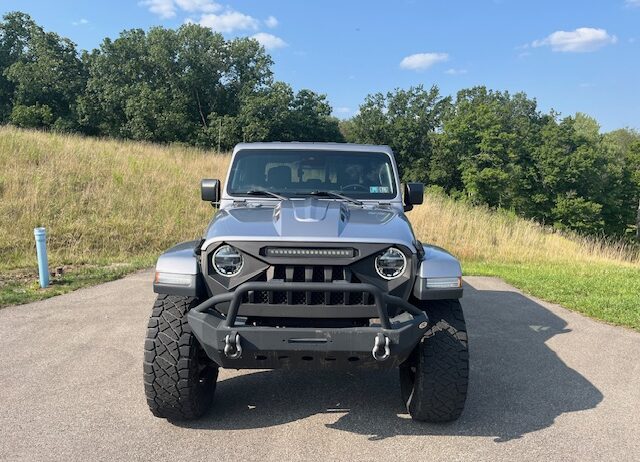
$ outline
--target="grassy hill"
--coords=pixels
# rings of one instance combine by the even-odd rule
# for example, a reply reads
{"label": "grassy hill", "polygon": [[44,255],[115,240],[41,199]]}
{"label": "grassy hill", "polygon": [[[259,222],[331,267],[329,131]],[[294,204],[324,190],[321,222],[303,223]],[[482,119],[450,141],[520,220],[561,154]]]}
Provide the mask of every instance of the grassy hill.
{"label": "grassy hill", "polygon": [[[198,237],[214,211],[199,199],[199,180],[204,177],[223,178],[228,164],[228,156],[186,147],[165,146],[43,133],[0,126],[0,306],[43,298],[89,284],[119,277],[133,270],[152,265],[159,253],[176,242]],[[461,259],[466,273],[498,276],[532,294],[607,321],[640,329],[640,257],[636,250],[604,241],[583,239],[551,232],[533,223],[508,214],[474,207],[430,193],[425,204],[408,214],[420,239],[449,249]],[[51,289],[38,290],[33,233],[35,226],[47,226],[51,268],[64,267],[64,275],[54,278]]]}

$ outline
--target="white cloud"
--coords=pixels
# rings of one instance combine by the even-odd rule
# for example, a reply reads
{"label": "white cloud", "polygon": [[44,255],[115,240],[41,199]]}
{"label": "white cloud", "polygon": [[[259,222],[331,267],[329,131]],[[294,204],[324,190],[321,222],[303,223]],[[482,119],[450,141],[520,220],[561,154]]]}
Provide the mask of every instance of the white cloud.
{"label": "white cloud", "polygon": [[238,30],[254,30],[258,29],[259,21],[251,16],[235,11],[227,11],[221,14],[205,14],[201,16],[199,24],[206,27],[210,27],[212,30],[223,33],[229,33]]}
{"label": "white cloud", "polygon": [[251,37],[256,40],[268,50],[271,50],[281,48],[288,46],[288,44],[281,38],[274,35],[267,33],[262,32],[255,34]]}
{"label": "white cloud", "polygon": [[273,16],[269,16],[265,21],[265,25],[270,28],[274,28],[278,26],[279,24],[279,22],[277,18]]}
{"label": "white cloud", "polygon": [[[229,7],[223,9],[222,5],[213,0],[140,0],[139,5],[147,7],[149,11],[163,19],[174,18],[180,11],[199,14],[200,20],[194,20],[193,16],[186,19],[184,23],[196,23],[220,33],[231,33],[235,31],[258,31],[261,21],[251,16],[234,10]],[[261,32],[252,36],[268,49],[282,48],[288,45],[284,40],[271,34]],[[279,23],[276,17],[270,16],[263,22],[268,28],[276,28]],[[73,25],[84,24],[82,19],[78,24]]]}
{"label": "white cloud", "polygon": [[449,57],[447,53],[418,53],[416,54],[410,55],[402,59],[400,63],[401,68],[409,70],[424,70],[439,62],[447,61]]}
{"label": "white cloud", "polygon": [[616,43],[618,38],[614,35],[609,35],[605,29],[581,27],[583,28],[578,28],[573,31],[558,31],[554,32],[544,39],[532,42],[532,47],[550,46],[553,51],[564,52],[589,52],[594,51],[606,45]]}
{"label": "white cloud", "polygon": [[197,12],[210,13],[218,11],[222,8],[220,5],[210,0],[174,0],[178,7],[185,11],[190,12]]}
{"label": "white cloud", "polygon": [[80,19],[80,20],[72,22],[72,25],[75,26],[87,25],[89,22],[87,19],[83,18]]}
{"label": "white cloud", "polygon": [[640,0],[625,0],[625,4],[630,7],[640,7]]}
{"label": "white cloud", "polygon": [[445,74],[452,75],[460,75],[467,74],[468,71],[466,69],[462,69],[450,68],[445,71]]}
{"label": "white cloud", "polygon": [[173,18],[176,14],[178,9],[181,10],[192,13],[211,13],[221,10],[222,6],[212,0],[141,0],[138,4],[148,8],[150,12],[158,16],[163,19]]}
{"label": "white cloud", "polygon": [[334,109],[334,112],[338,114],[348,114],[351,112],[351,108],[347,107],[338,107]]}
{"label": "white cloud", "polygon": [[173,0],[143,0],[139,2],[139,5],[146,6],[150,12],[158,16],[163,19],[168,19],[174,17],[176,13],[176,8]]}

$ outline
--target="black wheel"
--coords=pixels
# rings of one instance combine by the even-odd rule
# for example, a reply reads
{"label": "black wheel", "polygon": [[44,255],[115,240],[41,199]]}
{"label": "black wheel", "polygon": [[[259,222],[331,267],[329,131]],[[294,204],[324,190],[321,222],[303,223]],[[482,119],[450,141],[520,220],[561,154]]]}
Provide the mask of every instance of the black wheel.
{"label": "black wheel", "polygon": [[420,302],[419,307],[428,313],[430,326],[422,340],[416,347],[407,361],[400,366],[400,384],[402,398],[411,417],[415,420],[433,422],[445,422],[457,419],[462,412],[466,399],[468,384],[468,343],[465,322],[461,306],[458,300],[440,300],[438,301]]}
{"label": "black wheel", "polygon": [[178,420],[196,419],[206,413],[212,403],[218,372],[218,366],[210,360],[192,333],[186,317],[187,312],[199,303],[196,298],[168,295],[158,295],[148,325],[144,356],[144,384],[147,401],[151,411],[155,416]]}

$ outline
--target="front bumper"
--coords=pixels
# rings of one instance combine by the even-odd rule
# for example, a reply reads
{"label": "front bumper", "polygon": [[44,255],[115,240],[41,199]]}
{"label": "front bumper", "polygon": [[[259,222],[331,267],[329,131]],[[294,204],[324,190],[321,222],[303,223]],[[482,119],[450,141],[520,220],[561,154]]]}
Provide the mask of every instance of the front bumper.
{"label": "front bumper", "polygon": [[[355,283],[269,282],[248,282],[240,285],[231,293],[214,296],[188,312],[188,321],[192,331],[209,357],[221,367],[243,369],[266,369],[296,367],[332,368],[362,366],[390,368],[395,367],[405,361],[428,327],[428,319],[426,313],[398,297],[390,296],[371,284]],[[262,290],[344,292],[369,292],[375,300],[374,306],[344,306],[343,311],[352,314],[359,309],[376,317],[376,322],[367,327],[327,328],[267,327],[247,325],[243,316],[245,309],[250,311],[252,307],[242,304],[243,296],[249,292]],[[277,315],[279,306],[283,317],[316,318],[339,317],[339,309],[330,306],[325,314],[320,306],[305,306],[279,305],[268,307],[270,316]],[[392,305],[399,314],[390,319],[388,312]],[[268,308],[254,307],[251,315],[257,315],[256,310]],[[215,309],[218,305],[228,305],[220,311]]]}

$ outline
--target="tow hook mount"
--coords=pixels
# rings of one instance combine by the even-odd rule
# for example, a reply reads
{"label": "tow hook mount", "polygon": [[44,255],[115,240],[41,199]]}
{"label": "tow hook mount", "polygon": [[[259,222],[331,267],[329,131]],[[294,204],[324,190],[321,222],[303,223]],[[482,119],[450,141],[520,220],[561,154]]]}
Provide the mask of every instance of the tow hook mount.
{"label": "tow hook mount", "polygon": [[233,330],[230,334],[226,335],[225,339],[225,343],[224,352],[225,356],[230,359],[237,359],[241,357],[242,353],[241,339],[238,333]]}
{"label": "tow hook mount", "polygon": [[378,333],[375,338],[374,342],[374,346],[372,350],[372,355],[376,361],[383,361],[389,358],[390,354],[390,339],[383,334],[382,333]]}

